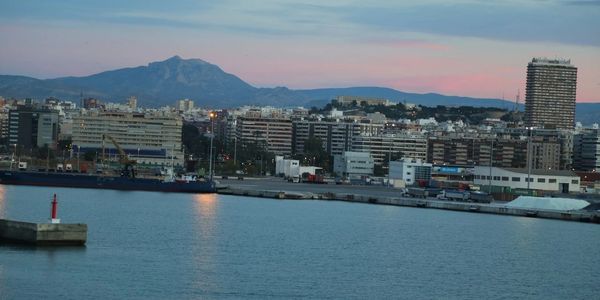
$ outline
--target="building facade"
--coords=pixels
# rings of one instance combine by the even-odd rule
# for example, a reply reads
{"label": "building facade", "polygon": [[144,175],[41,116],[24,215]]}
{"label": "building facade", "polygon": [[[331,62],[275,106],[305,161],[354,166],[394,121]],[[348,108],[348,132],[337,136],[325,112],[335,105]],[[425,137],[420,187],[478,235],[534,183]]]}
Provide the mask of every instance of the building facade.
{"label": "building facade", "polygon": [[596,172],[600,171],[600,129],[588,129],[575,135],[574,140],[574,168],[579,171]]}
{"label": "building facade", "polygon": [[412,185],[416,183],[420,180],[424,180],[429,181],[431,178],[432,168],[432,164],[426,163],[421,159],[407,158],[402,158],[401,160],[395,161],[390,161],[389,175],[389,179],[394,180],[394,181],[399,180],[403,181],[405,185]]}
{"label": "building facade", "polygon": [[571,60],[535,58],[528,64],[527,73],[526,95],[525,106],[525,124],[529,127],[546,128],[573,129],[575,124],[576,87],[577,85],[577,68],[570,63]]}
{"label": "building facade", "polygon": [[427,159],[427,137],[419,134],[388,134],[386,135],[360,135],[353,137],[352,141],[351,150],[355,152],[366,152],[371,153],[376,165],[384,165],[390,158],[392,159],[402,157],[420,159],[424,161]]}
{"label": "building facade", "polygon": [[365,175],[373,175],[374,169],[374,162],[373,158],[370,153],[360,152],[354,152],[346,151],[339,155],[334,155],[334,166],[333,170],[338,176],[351,177],[359,177]]}
{"label": "building facade", "polygon": [[292,151],[292,120],[288,117],[278,115],[264,116],[259,112],[251,112],[237,118],[236,137],[236,143],[255,143],[263,145],[267,151],[279,155],[291,155]]}
{"label": "building facade", "polygon": [[528,175],[527,169],[521,169],[489,167],[484,167],[478,166],[474,168],[474,184],[482,186],[490,185],[493,186],[507,187],[513,189],[527,189],[549,191],[564,193],[580,192],[580,180],[578,175],[571,171],[534,170]]}
{"label": "building facade", "polygon": [[349,151],[351,147],[352,138],[362,134],[373,135],[377,135],[381,133],[384,125],[376,123],[339,120],[328,121],[320,120],[295,120],[293,123],[293,153],[303,153],[305,141],[310,137],[318,137],[323,143],[323,148],[330,155],[340,155],[345,151]]}
{"label": "building facade", "polygon": [[115,145],[107,138],[103,135],[108,135],[116,140],[120,147],[133,159],[143,164],[170,165],[172,161],[174,165],[183,165],[184,159],[182,149],[182,121],[180,117],[173,115],[156,113],[152,114],[120,112],[92,112],[73,117],[73,125],[72,140],[74,153],[81,154],[88,152],[96,152],[99,158],[103,155],[108,159],[117,160],[118,151]]}
{"label": "building facade", "polygon": [[59,116],[57,111],[29,106],[20,106],[9,111],[8,122],[8,145],[17,145],[25,149],[32,149],[47,146],[55,150],[58,141],[59,123]]}

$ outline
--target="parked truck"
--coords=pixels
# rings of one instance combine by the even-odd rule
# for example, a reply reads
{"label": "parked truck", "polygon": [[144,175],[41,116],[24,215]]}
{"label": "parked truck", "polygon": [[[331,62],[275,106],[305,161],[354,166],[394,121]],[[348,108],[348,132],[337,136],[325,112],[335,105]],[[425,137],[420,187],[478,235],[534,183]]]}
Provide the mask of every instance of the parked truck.
{"label": "parked truck", "polygon": [[440,193],[440,189],[432,188],[424,188],[410,187],[412,188],[408,188],[408,195],[412,197],[421,198],[435,197]]}
{"label": "parked truck", "polygon": [[464,201],[468,201],[470,196],[470,193],[466,191],[450,190],[444,190],[439,194],[438,193],[437,198],[441,200]]}
{"label": "parked truck", "polygon": [[470,194],[470,201],[474,202],[483,203],[490,203],[494,200],[492,195],[484,192],[474,191],[473,190]]}

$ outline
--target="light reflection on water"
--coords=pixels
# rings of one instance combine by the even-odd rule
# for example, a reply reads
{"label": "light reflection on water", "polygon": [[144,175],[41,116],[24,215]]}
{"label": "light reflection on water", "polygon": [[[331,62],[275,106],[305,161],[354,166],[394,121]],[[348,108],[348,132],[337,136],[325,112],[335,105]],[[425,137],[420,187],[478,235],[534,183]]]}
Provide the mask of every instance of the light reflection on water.
{"label": "light reflection on water", "polygon": [[194,196],[195,216],[195,229],[196,241],[193,246],[193,262],[195,266],[196,274],[195,287],[203,291],[209,291],[213,292],[219,290],[218,280],[211,275],[216,273],[216,269],[215,256],[217,251],[215,231],[217,215],[217,194],[199,194]]}
{"label": "light reflection on water", "polygon": [[0,219],[1,219],[5,218],[6,212],[5,213],[6,207],[6,203],[5,205],[6,199],[5,201],[6,192],[5,187],[2,185],[0,185]]}

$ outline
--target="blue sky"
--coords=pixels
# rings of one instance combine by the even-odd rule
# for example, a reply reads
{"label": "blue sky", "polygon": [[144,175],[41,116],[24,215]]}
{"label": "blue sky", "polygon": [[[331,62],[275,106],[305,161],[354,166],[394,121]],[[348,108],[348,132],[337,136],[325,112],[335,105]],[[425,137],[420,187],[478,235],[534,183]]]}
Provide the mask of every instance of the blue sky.
{"label": "blue sky", "polygon": [[579,69],[578,101],[600,100],[600,1],[570,0],[488,1],[354,1],[350,0],[318,1],[230,1],[105,1],[2,1],[0,5],[0,41],[4,43],[0,56],[0,73],[26,75],[44,78],[73,75],[78,76],[120,67],[142,65],[178,54],[185,58],[203,58],[257,86],[288,86],[294,88],[308,88],[330,86],[378,85],[414,92],[437,92],[456,95],[512,98],[519,88],[523,91],[526,65],[533,56],[569,57]]}

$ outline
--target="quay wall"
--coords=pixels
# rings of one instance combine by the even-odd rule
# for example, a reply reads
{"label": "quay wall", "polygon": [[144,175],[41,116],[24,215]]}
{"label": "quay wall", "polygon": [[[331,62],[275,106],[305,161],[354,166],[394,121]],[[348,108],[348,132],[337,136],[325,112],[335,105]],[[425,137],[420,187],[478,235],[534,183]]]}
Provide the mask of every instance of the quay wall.
{"label": "quay wall", "polygon": [[444,200],[400,197],[389,197],[360,195],[348,193],[304,193],[279,191],[232,188],[229,188],[218,191],[222,194],[281,199],[290,199],[305,200],[314,199],[340,201],[386,205],[414,207],[480,213],[543,218],[570,221],[588,222],[600,224],[600,213],[587,211],[568,211],[536,210],[520,208],[510,208],[503,205],[494,204],[448,201]]}

